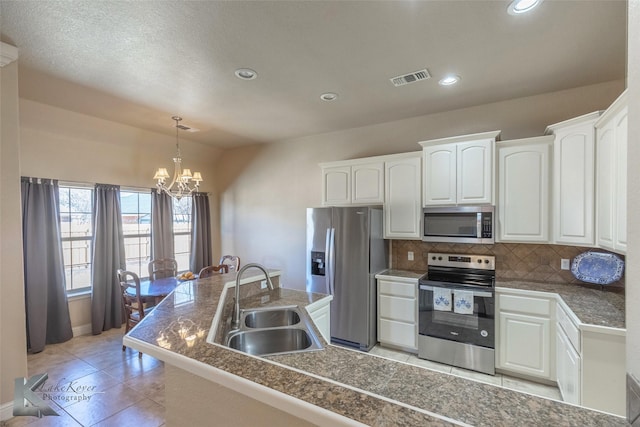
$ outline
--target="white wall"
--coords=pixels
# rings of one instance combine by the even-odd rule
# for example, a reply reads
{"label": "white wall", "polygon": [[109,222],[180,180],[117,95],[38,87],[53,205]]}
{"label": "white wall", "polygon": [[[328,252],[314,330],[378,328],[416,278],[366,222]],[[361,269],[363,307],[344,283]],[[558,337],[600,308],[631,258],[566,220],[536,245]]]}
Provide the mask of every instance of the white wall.
{"label": "white wall", "polygon": [[[65,181],[114,184],[131,187],[150,188],[154,187],[153,174],[158,167],[163,166],[172,172],[172,159],[175,155],[175,136],[171,127],[173,123],[167,116],[168,135],[163,135],[73,112],[28,100],[20,99],[20,129],[21,133],[20,156],[21,175],[26,176],[57,179]],[[184,166],[202,173],[204,179],[200,191],[211,192],[211,210],[217,213],[217,197],[215,193],[215,164],[221,151],[210,146],[190,141],[180,134],[180,142]],[[72,299],[69,304],[72,327],[76,328],[91,322],[89,296]],[[215,253],[218,253],[217,214],[212,217]]]}
{"label": "white wall", "polygon": [[542,135],[547,125],[596,110],[604,109],[625,89],[623,80],[601,84],[403,120],[337,132],[311,136],[258,147],[231,150],[223,154],[217,179],[220,186],[221,232],[222,251],[237,254],[246,262],[260,262],[270,267],[283,269],[282,283],[284,287],[305,289],[305,207],[320,206],[321,184],[320,162],[419,150],[418,141],[435,138],[502,129],[502,140]]}
{"label": "white wall", "polygon": [[[14,62],[0,69],[0,248],[0,407],[13,402],[14,379],[27,376],[24,298],[23,279],[21,209],[20,194],[20,161],[19,152],[20,144],[18,94],[18,63]],[[0,412],[0,417],[4,419],[10,417],[11,413]]]}
{"label": "white wall", "polygon": [[628,147],[628,228],[628,234],[626,282],[626,319],[627,331],[626,340],[627,372],[635,376],[636,380],[640,382],[640,308],[640,250],[640,220],[637,214],[640,209],[640,148],[640,54],[640,0],[630,0],[628,14],[628,98],[629,102],[628,119],[629,132]]}

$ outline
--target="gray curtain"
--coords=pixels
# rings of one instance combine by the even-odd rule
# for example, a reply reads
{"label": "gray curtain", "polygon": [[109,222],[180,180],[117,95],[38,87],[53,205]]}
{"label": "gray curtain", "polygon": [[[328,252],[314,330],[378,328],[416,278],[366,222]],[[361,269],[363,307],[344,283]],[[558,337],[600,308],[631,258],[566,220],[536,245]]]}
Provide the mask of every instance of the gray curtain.
{"label": "gray curtain", "polygon": [[173,213],[173,198],[164,192],[158,193],[158,191],[152,190],[151,223],[151,259],[174,258]]}
{"label": "gray curtain", "polygon": [[52,344],[67,341],[73,337],[66,293],[66,285],[61,240],[58,183],[56,180],[48,180],[23,177],[21,181],[24,275],[26,319],[27,331],[27,348],[34,353],[44,350],[45,344]]}
{"label": "gray curtain", "polygon": [[117,275],[117,269],[126,268],[120,201],[119,186],[96,184],[94,198],[94,229],[91,307],[92,315],[92,331],[94,335],[113,328],[120,328],[123,322],[124,311],[120,287]]}
{"label": "gray curtain", "polygon": [[190,269],[194,272],[198,272],[203,268],[212,264],[211,239],[210,210],[208,193],[194,193],[192,199],[192,224],[191,247]]}

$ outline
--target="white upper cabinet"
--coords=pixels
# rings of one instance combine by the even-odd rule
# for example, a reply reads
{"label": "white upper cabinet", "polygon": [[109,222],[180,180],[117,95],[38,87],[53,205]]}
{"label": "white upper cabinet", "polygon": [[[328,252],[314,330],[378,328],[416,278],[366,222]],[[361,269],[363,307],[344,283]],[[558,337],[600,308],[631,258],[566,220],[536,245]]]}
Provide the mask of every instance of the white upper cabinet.
{"label": "white upper cabinet", "polygon": [[421,195],[421,184],[422,180],[421,167],[421,152],[409,153],[408,157],[385,161],[385,192],[384,215],[384,238],[395,239],[421,239],[421,216],[422,212]]}
{"label": "white upper cabinet", "polygon": [[384,202],[384,162],[373,162],[375,163],[359,164],[351,166],[352,188],[352,204],[379,204]]}
{"label": "white upper cabinet", "polygon": [[351,166],[335,166],[333,167],[322,168],[323,186],[322,204],[326,206],[341,205],[351,204]]}
{"label": "white upper cabinet", "polygon": [[553,213],[552,224],[553,236],[553,243],[594,246],[595,224],[594,220],[595,210],[595,123],[601,112],[595,112],[549,126],[546,133],[554,134],[553,153],[553,196],[552,209]]}
{"label": "white upper cabinet", "polygon": [[494,167],[493,162],[494,143],[501,131],[493,131],[484,133],[425,141],[419,143],[423,148],[424,176],[424,206],[434,206],[465,204],[478,205],[493,204]]}
{"label": "white upper cabinet", "polygon": [[322,205],[327,206],[334,206],[364,204],[382,204],[384,200],[384,161],[362,162],[362,158],[356,160],[322,164],[323,188]]}
{"label": "white upper cabinet", "polygon": [[621,253],[626,253],[626,247],[627,167],[627,110],[626,91],[603,113],[599,120],[595,123],[596,131],[596,194],[597,246]]}
{"label": "white upper cabinet", "polygon": [[544,136],[501,142],[497,143],[498,161],[498,201],[497,205],[498,219],[498,240],[502,241],[525,242],[549,242],[549,226],[550,154],[554,136]]}
{"label": "white upper cabinet", "polygon": [[457,202],[456,177],[456,144],[437,145],[423,148],[423,159],[425,167],[424,188],[424,205],[455,205]]}

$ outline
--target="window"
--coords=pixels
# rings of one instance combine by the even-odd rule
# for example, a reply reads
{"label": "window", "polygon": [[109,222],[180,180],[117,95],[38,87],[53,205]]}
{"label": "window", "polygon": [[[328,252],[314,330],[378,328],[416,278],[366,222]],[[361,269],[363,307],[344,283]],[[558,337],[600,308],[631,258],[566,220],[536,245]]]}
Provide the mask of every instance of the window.
{"label": "window", "polygon": [[126,269],[135,273],[140,277],[148,277],[148,264],[150,260],[151,252],[151,195],[149,191],[125,191],[121,190],[120,194],[126,265]]}
{"label": "window", "polygon": [[179,271],[186,271],[190,269],[191,232],[192,222],[191,223],[192,200],[192,196],[183,197],[179,200],[174,199],[173,208],[174,253],[177,262]]}
{"label": "window", "polygon": [[59,194],[60,224],[62,247],[67,292],[74,292],[85,291],[91,289],[92,237],[93,188],[78,186],[71,186],[59,185]]}

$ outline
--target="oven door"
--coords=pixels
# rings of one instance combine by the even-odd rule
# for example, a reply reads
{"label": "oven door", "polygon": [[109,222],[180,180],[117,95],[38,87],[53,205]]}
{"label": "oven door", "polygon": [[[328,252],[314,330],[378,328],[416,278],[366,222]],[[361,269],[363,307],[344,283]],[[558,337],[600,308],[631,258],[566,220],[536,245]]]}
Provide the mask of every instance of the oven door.
{"label": "oven door", "polygon": [[[490,287],[472,286],[427,280],[420,283],[419,292],[419,334],[469,344],[495,349],[494,294],[494,288]],[[456,292],[460,295],[472,296],[473,302],[466,310],[455,308]],[[434,289],[436,298],[444,298],[450,293],[450,310],[436,309],[435,305],[443,306],[434,302]]]}

